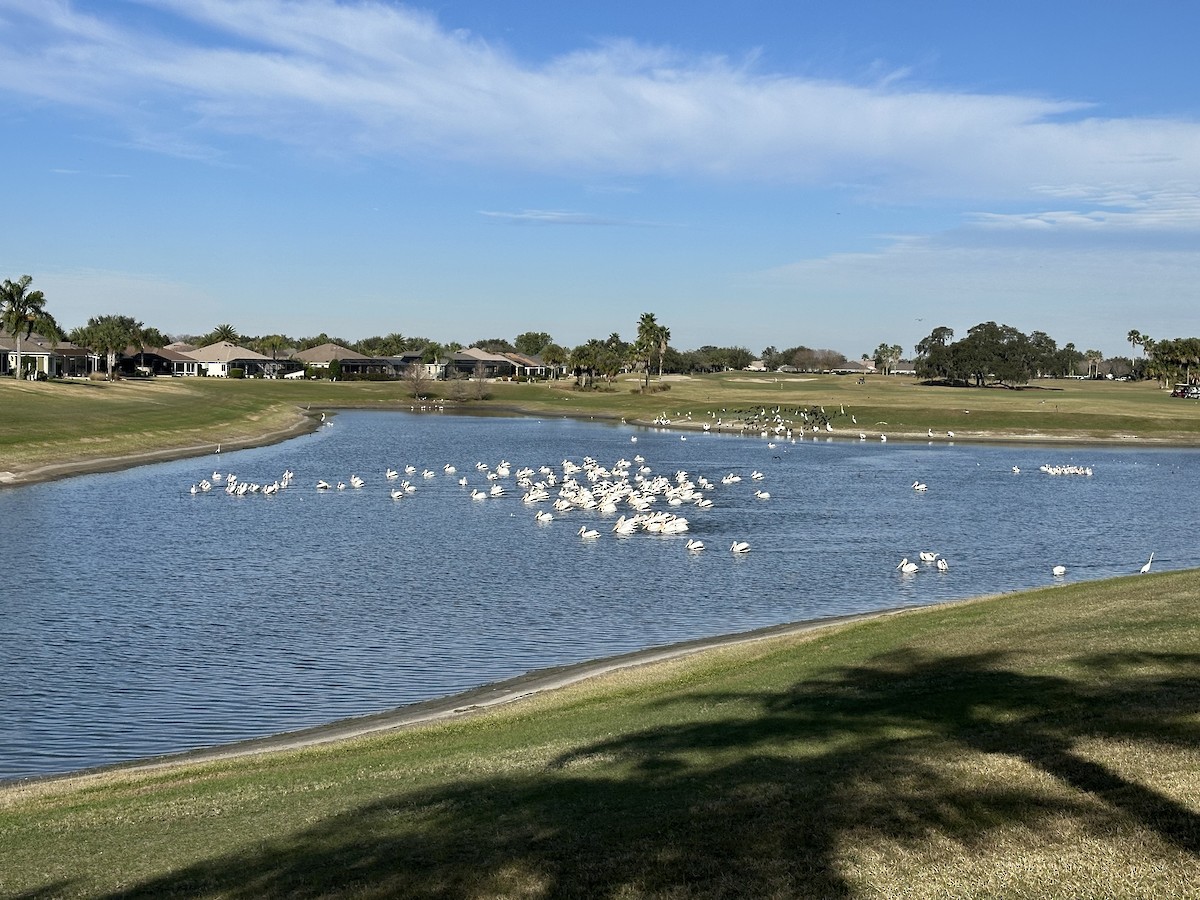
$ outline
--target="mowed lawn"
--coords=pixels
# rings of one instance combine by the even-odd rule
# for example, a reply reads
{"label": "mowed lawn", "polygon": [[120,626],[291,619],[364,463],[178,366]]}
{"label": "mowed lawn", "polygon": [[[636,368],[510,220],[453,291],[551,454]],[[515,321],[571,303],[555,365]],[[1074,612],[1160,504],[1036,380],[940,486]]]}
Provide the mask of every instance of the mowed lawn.
{"label": "mowed lawn", "polygon": [[774,638],[609,675],[466,718],[325,747],[153,771],[111,773],[0,789],[0,895],[7,897],[887,897],[1195,897],[1200,878],[1200,572],[1180,572],[1076,584],[899,614],[803,635]]}
{"label": "mowed lawn", "polygon": [[[677,425],[696,427],[722,419],[724,426],[756,410],[823,408],[837,434],[924,438],[929,431],[942,441],[952,432],[958,440],[1013,438],[1194,443],[1200,441],[1200,403],[1173,398],[1154,384],[1045,380],[1022,390],[949,388],[923,385],[910,378],[871,376],[861,385],[854,377],[727,373],[687,378],[652,379],[653,393],[639,393],[641,379],[630,375],[592,391],[574,391],[570,378],[548,384],[486,384],[487,399],[477,399],[475,385],[436,383],[427,387],[427,398],[452,411],[607,417],[646,421],[664,415]],[[146,381],[29,383],[0,378],[0,470],[19,472],[43,465],[182,448],[208,448],[253,440],[296,426],[305,411],[341,408],[409,408],[415,403],[405,382],[338,382],[160,378]]]}

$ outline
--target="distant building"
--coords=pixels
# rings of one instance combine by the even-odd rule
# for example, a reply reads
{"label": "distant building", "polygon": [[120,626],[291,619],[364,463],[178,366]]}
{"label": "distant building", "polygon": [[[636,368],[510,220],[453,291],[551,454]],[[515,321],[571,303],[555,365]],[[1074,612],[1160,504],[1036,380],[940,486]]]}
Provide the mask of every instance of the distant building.
{"label": "distant building", "polygon": [[[231,370],[240,369],[246,377],[255,377],[267,374],[264,366],[273,362],[272,358],[226,341],[220,341],[184,354],[198,363],[196,374],[203,374],[212,377],[228,377]],[[178,374],[187,374],[180,370]]]}

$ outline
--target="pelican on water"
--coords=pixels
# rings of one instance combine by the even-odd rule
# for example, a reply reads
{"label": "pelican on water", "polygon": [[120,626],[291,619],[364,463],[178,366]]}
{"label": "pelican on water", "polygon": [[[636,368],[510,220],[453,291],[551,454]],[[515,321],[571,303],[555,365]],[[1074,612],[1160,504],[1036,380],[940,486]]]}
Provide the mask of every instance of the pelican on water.
{"label": "pelican on water", "polygon": [[919,492],[923,492],[927,491],[927,484],[915,480],[912,485],[912,490]]}
{"label": "pelican on water", "polygon": [[1148,560],[1139,570],[1141,574],[1145,574],[1150,572],[1151,567],[1154,555],[1152,551]]}
{"label": "pelican on water", "polygon": [[750,544],[747,542],[741,541],[743,542],[734,541],[731,545],[731,552],[738,554],[750,552]]}
{"label": "pelican on water", "polygon": [[598,538],[599,532],[594,529],[589,530],[585,526],[581,526],[577,534],[584,540],[592,540]]}
{"label": "pelican on water", "polygon": [[938,558],[939,554],[935,552],[927,551],[919,551],[919,557],[922,562],[933,562]]}
{"label": "pelican on water", "polygon": [[910,561],[905,556],[895,568],[905,574],[911,574],[917,572],[919,568],[917,564]]}
{"label": "pelican on water", "polygon": [[1065,575],[1067,570],[1065,566],[1061,565],[1055,565],[1052,569],[1052,575],[1056,577],[1061,577]]}
{"label": "pelican on water", "polygon": [[947,571],[949,567],[947,561],[943,558],[937,558],[936,565],[938,570],[943,572]]}

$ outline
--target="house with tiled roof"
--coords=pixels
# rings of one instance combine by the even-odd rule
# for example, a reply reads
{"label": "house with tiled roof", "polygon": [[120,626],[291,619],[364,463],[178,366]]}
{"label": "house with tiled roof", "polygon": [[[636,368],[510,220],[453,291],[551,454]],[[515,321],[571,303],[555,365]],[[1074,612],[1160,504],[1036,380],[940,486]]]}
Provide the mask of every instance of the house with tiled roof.
{"label": "house with tiled roof", "polygon": [[[90,351],[65,340],[56,341],[35,332],[26,339],[22,334],[21,347],[22,367],[27,375],[37,378],[60,377],[85,377],[99,367],[98,357]],[[0,327],[0,374],[7,375],[15,372],[17,361],[17,338]]]}
{"label": "house with tiled roof", "polygon": [[246,377],[255,377],[265,374],[264,367],[273,362],[272,358],[227,341],[220,341],[184,354],[199,363],[197,374],[219,377],[228,377],[232,369],[241,370]]}

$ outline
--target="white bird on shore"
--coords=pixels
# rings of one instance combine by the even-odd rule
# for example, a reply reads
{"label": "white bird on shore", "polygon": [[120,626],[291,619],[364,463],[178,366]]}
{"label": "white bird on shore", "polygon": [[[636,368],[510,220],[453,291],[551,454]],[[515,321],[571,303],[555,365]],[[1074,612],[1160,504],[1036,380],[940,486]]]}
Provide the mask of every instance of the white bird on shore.
{"label": "white bird on shore", "polygon": [[1150,572],[1154,554],[1152,551],[1148,560],[1140,569],[1140,574],[1146,574]]}
{"label": "white bird on shore", "polygon": [[731,552],[738,554],[750,552],[750,544],[747,542],[741,541],[743,542],[734,541],[731,545]]}
{"label": "white bird on shore", "polygon": [[1055,565],[1052,569],[1052,575],[1056,577],[1061,577],[1065,575],[1067,570],[1065,566],[1061,565]]}

